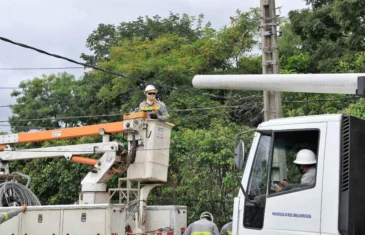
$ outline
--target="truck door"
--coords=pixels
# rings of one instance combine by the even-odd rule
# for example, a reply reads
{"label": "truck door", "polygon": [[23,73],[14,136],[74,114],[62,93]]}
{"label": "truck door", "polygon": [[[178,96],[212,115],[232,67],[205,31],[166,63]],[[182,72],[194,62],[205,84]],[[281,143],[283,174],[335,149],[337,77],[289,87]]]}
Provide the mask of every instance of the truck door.
{"label": "truck door", "polygon": [[[268,234],[272,235],[287,234],[320,234],[321,210],[321,200],[325,142],[326,130],[326,123],[311,123],[309,124],[301,124],[276,127],[269,135],[261,134],[255,153],[247,186],[247,194],[250,200],[244,200],[244,203],[240,202],[243,210],[243,215],[238,217],[238,234]],[[316,161],[306,165],[294,164],[297,153],[304,148],[314,153]]]}

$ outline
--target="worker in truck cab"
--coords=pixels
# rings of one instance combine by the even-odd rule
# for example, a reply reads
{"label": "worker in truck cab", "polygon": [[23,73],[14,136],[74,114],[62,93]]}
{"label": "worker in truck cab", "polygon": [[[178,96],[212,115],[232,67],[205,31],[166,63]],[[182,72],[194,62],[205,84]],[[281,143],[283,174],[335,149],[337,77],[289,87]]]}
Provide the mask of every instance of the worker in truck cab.
{"label": "worker in truck cab", "polygon": [[195,222],[191,223],[185,231],[183,235],[219,235],[219,231],[217,227],[214,223],[213,221],[213,217],[210,213],[206,212],[203,212],[200,217],[200,220],[199,220]]}
{"label": "worker in truck cab", "polygon": [[23,214],[26,210],[26,206],[24,205],[19,208],[17,208],[10,210],[6,212],[0,212],[0,223],[1,225],[4,221],[5,222],[10,219],[16,216],[21,212],[23,212]]}
{"label": "worker in truck cab", "polygon": [[[222,228],[220,232],[220,235],[232,235],[232,222],[228,222],[230,223],[225,224]],[[232,219],[230,220],[233,220],[233,216],[229,217]]]}
{"label": "worker in truck cab", "polygon": [[[316,177],[316,162],[317,164],[316,157],[314,153],[314,152],[308,149],[302,149],[297,153],[296,158],[294,162],[298,168],[298,169],[302,175],[299,187],[306,186],[313,186],[315,185]],[[279,182],[281,183],[282,187],[278,187],[275,191],[278,192],[282,191],[286,189],[291,189],[294,187],[288,184],[290,183],[286,180],[283,180]]]}
{"label": "worker in truck cab", "polygon": [[157,89],[152,85],[147,85],[145,89],[144,93],[146,97],[146,100],[139,105],[139,111],[143,111],[148,113],[148,118],[155,119],[165,122],[169,120],[169,115],[165,104],[162,102],[156,99]]}

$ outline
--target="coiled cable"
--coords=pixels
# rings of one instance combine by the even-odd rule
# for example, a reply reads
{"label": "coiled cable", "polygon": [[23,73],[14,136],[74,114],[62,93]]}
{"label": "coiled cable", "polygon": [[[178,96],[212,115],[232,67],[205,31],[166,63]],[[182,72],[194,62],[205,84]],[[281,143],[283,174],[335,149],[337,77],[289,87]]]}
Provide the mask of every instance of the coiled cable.
{"label": "coiled cable", "polygon": [[17,175],[16,174],[24,177],[28,179],[27,186],[26,186],[15,181],[8,181],[0,183],[0,207],[17,206],[25,205],[30,206],[37,206],[41,205],[40,201],[39,200],[33,192],[27,187],[29,185],[30,181],[30,177],[20,173],[15,172],[11,174],[13,175]]}

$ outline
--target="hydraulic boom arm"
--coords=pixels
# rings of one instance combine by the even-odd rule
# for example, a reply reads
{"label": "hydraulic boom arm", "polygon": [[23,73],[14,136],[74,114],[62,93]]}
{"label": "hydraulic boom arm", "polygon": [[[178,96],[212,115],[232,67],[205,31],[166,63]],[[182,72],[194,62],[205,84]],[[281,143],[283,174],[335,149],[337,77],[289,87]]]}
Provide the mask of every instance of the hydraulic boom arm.
{"label": "hydraulic boom arm", "polygon": [[45,131],[31,132],[26,133],[12,134],[4,135],[0,136],[0,144],[23,143],[44,141],[74,138],[86,136],[92,136],[101,135],[100,131],[103,130],[107,133],[113,134],[115,133],[119,133],[123,132],[123,122],[115,122],[113,123],[109,123],[94,125],[78,127],[58,129]]}

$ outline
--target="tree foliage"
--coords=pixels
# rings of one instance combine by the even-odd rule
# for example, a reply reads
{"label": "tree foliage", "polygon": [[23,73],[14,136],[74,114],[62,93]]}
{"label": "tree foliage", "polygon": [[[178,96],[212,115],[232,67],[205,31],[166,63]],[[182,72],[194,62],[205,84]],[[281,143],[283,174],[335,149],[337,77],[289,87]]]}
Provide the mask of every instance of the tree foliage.
{"label": "tree foliage", "polygon": [[[67,126],[74,126],[78,124],[78,119],[63,119],[60,117],[71,116],[78,116],[82,111],[83,107],[77,102],[81,99],[84,99],[87,94],[84,94],[80,91],[74,76],[66,73],[62,73],[57,75],[53,74],[49,76],[44,75],[39,78],[34,78],[33,80],[21,82],[20,86],[21,90],[15,90],[11,95],[16,98],[16,103],[12,108],[13,115],[10,119],[10,123],[14,131],[19,131],[28,130],[30,126],[35,129],[38,127],[46,126],[48,128],[57,128],[62,125]],[[21,120],[29,120],[27,121],[19,121]]]}
{"label": "tree foliage", "polygon": [[[308,0],[306,1],[312,8],[289,12],[289,21],[285,21],[281,28],[283,36],[279,38],[280,61],[281,73],[354,73],[364,72],[363,55],[364,38],[363,33],[355,29],[359,24],[362,8],[358,8],[362,1],[320,0]],[[342,95],[330,94],[307,94],[299,93],[297,94],[283,93],[284,107],[283,105],[285,116],[292,116],[316,114],[329,113],[338,113],[345,112],[349,106],[357,102],[358,99]],[[345,2],[350,3],[345,6]],[[344,8],[343,11],[340,6]]]}
{"label": "tree foliage", "polygon": [[131,40],[134,38],[138,38],[143,41],[147,39],[149,40],[153,40],[167,34],[174,34],[192,41],[194,41],[201,37],[207,31],[212,30],[209,22],[203,26],[204,17],[201,13],[198,18],[185,14],[179,15],[181,14],[170,13],[169,17],[163,18],[157,15],[151,17],[147,16],[143,17],[138,17],[137,20],[129,22],[122,22],[117,26],[109,24],[100,24],[89,36],[86,41],[86,45],[93,53],[93,55],[87,55],[83,53],[80,57],[90,64],[96,64],[99,60],[104,59],[109,57],[109,52],[110,48],[116,46],[120,40]]}
{"label": "tree foliage", "polygon": [[[233,170],[233,155],[235,135],[239,132],[247,130],[247,127],[224,121],[214,118],[208,130],[198,129],[194,130],[190,129],[182,129],[174,133],[172,139],[171,159],[169,173],[169,185],[160,189],[151,199],[154,204],[175,203],[183,205],[187,205],[189,209],[188,213],[190,221],[197,220],[203,211],[210,211],[216,217],[215,221],[219,224],[224,224],[232,213],[233,199],[238,192],[237,178],[241,173]],[[248,144],[253,135],[245,135],[244,139]]]}

